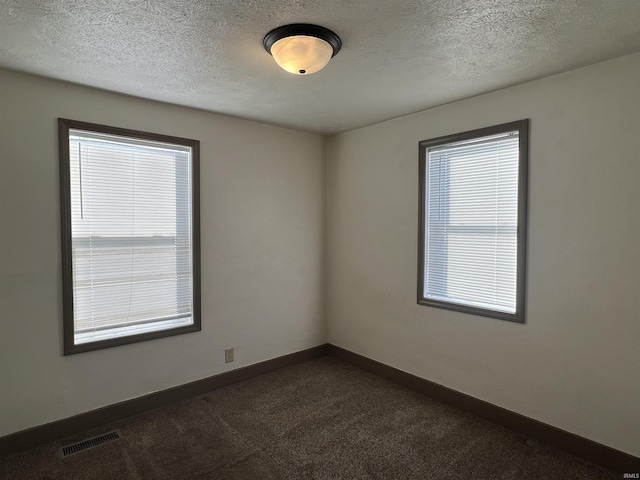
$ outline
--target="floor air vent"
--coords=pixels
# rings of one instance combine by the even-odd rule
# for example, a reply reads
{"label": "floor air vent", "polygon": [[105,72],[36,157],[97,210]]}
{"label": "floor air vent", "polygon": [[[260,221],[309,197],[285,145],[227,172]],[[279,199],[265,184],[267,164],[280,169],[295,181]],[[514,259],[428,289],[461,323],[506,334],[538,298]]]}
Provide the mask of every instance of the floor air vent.
{"label": "floor air vent", "polygon": [[104,434],[86,439],[69,445],[64,446],[59,449],[60,458],[65,458],[70,456],[99,446],[116,440],[120,439],[122,436],[119,430],[114,430]]}

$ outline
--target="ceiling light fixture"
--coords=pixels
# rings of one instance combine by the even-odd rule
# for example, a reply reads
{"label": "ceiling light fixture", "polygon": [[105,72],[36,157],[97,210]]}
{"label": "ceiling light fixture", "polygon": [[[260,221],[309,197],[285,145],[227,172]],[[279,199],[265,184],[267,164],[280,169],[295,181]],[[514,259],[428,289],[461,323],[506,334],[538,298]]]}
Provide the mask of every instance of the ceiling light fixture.
{"label": "ceiling light fixture", "polygon": [[314,73],[324,68],[331,58],[340,51],[342,44],[341,39],[332,31],[320,26],[309,24],[291,24],[276,28],[267,33],[262,41],[266,51],[272,55],[280,67],[289,72],[299,75],[306,75]]}

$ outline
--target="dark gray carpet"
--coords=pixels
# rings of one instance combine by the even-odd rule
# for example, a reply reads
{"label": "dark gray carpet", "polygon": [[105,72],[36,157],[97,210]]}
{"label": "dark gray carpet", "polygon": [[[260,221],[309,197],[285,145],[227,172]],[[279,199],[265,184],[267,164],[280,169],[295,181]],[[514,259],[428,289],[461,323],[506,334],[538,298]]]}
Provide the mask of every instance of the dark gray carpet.
{"label": "dark gray carpet", "polygon": [[[74,436],[0,459],[0,478],[25,480],[160,479],[402,479],[478,479],[557,480],[620,479],[620,475],[526,438],[486,421],[430,399],[330,357],[323,357],[288,368]],[[57,455],[57,447],[119,428],[124,438],[61,460]]]}

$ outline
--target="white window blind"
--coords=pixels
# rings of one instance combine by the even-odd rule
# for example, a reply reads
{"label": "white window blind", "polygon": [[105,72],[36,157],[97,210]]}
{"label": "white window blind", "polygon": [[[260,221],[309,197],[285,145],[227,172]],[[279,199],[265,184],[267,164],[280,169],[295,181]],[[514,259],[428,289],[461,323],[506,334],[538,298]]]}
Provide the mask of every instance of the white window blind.
{"label": "white window blind", "polygon": [[69,129],[69,144],[74,339],[77,344],[175,328],[193,324],[193,288],[191,219],[191,147],[163,143],[75,129]]}
{"label": "white window blind", "polygon": [[517,297],[518,213],[519,134],[517,130],[506,133],[436,146],[427,149],[425,209],[424,298],[512,314],[516,312]]}

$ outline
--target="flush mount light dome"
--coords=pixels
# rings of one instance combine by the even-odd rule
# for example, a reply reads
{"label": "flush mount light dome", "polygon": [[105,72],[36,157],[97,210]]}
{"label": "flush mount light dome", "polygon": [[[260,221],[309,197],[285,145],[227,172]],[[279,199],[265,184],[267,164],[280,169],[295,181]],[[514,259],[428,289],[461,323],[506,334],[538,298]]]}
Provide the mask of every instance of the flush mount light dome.
{"label": "flush mount light dome", "polygon": [[338,53],[342,45],[340,38],[332,31],[320,26],[308,24],[292,24],[276,28],[265,35],[263,42],[264,47],[274,58],[280,67],[289,72],[300,75],[306,75],[314,73],[324,68],[331,58]]}

